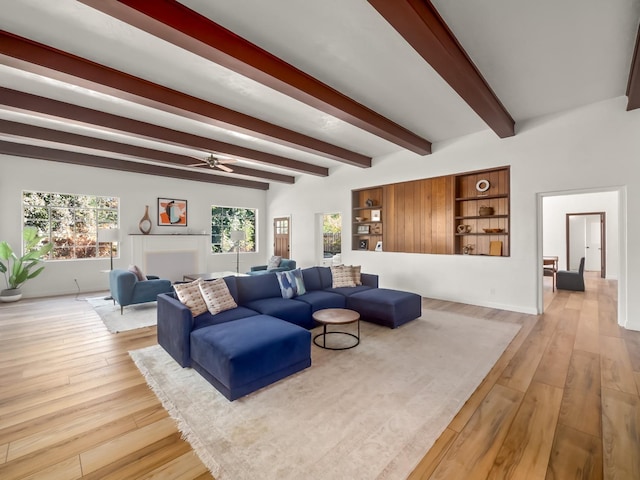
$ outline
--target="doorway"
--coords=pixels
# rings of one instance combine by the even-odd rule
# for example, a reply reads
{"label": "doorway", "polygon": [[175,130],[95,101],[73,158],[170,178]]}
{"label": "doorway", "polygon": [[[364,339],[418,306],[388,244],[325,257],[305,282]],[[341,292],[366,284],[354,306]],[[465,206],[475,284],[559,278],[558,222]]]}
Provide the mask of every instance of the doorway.
{"label": "doorway", "polygon": [[567,265],[567,270],[578,270],[581,257],[585,257],[585,271],[600,271],[601,278],[606,278],[606,224],[605,226],[606,216],[605,212],[589,212],[585,213],[566,213]]}
{"label": "doorway", "polygon": [[283,258],[290,259],[290,217],[279,217],[273,219],[274,233],[274,255],[279,256]]}

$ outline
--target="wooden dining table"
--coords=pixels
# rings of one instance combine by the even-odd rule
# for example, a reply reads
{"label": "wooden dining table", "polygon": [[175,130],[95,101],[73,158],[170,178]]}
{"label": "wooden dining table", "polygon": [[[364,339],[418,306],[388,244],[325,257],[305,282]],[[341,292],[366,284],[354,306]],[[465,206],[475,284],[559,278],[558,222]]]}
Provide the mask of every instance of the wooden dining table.
{"label": "wooden dining table", "polygon": [[558,256],[543,256],[543,276],[552,276],[552,291],[555,291],[556,283],[556,276],[558,269]]}

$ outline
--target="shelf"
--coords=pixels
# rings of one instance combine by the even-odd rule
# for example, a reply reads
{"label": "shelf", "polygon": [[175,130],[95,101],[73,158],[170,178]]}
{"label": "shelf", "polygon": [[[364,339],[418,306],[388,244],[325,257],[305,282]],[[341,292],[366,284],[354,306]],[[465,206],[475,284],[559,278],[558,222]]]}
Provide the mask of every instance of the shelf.
{"label": "shelf", "polygon": [[508,198],[510,196],[507,194],[494,194],[496,195],[491,195],[472,197],[460,197],[455,199],[455,200],[460,202],[471,201],[480,201],[494,199]]}
{"label": "shelf", "polygon": [[500,235],[504,236],[508,235],[508,232],[487,233],[485,232],[471,232],[467,233],[461,233],[463,234],[457,233],[455,235],[456,237],[471,236],[493,236]]}
{"label": "shelf", "polygon": [[459,216],[453,217],[457,220],[472,219],[488,219],[486,220],[502,218],[504,219],[509,218],[509,215],[505,214],[497,214],[499,215],[493,214],[495,215],[488,215],[482,216],[478,215],[474,216]]}
{"label": "shelf", "polygon": [[354,211],[371,210],[375,210],[382,209],[382,205],[372,205],[374,206],[366,207],[368,206],[360,207],[355,207],[351,209]]}

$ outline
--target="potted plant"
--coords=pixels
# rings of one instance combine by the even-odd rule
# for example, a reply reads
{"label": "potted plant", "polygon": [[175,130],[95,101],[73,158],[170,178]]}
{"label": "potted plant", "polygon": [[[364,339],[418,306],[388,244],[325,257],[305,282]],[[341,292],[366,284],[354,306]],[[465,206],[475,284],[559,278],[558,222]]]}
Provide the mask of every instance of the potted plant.
{"label": "potted plant", "polygon": [[27,280],[34,278],[43,271],[44,265],[34,270],[42,261],[42,257],[46,255],[51,251],[53,244],[48,243],[38,247],[43,238],[38,235],[38,230],[34,227],[26,227],[23,231],[24,248],[25,254],[20,257],[16,255],[11,247],[6,241],[0,242],[0,272],[4,274],[7,289],[0,291],[0,301],[6,302],[19,300],[22,296],[20,288]]}

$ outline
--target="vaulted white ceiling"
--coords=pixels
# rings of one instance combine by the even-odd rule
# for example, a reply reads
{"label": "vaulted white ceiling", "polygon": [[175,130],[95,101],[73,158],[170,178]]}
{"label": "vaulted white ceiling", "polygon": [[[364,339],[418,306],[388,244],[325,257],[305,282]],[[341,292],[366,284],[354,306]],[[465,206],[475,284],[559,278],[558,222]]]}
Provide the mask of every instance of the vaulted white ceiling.
{"label": "vaulted white ceiling", "polygon": [[[408,148],[419,158],[427,153],[374,130],[379,117],[397,126],[408,142],[440,142],[493,127],[469,105],[466,84],[457,92],[424,57],[424,31],[412,29],[419,42],[412,46],[407,31],[383,16],[380,0],[269,1],[253,0],[156,0],[160,8],[181,5],[230,31],[354,102],[376,117],[367,125],[347,118],[340,109],[320,107],[309,95],[278,86],[234,67],[218,65],[203,48],[190,48],[169,28],[159,31],[152,22],[130,20],[128,3],[145,3],[134,0],[55,0],[0,0],[0,28],[5,31],[0,43],[0,152],[121,169],[136,163],[131,170],[166,175],[189,175],[193,178],[265,189],[270,181],[293,182],[298,175],[326,175],[346,161],[335,158],[350,155],[346,169],[367,168],[366,159]],[[505,111],[500,122],[515,121],[516,136],[519,122],[626,94],[640,19],[640,0],[543,0],[532,2],[505,0],[444,1],[398,0],[420,15],[432,5],[457,41]],[[76,81],[68,75],[55,75],[56,66],[43,68],[34,56],[21,57],[10,49],[26,50],[29,41],[61,51],[48,55],[49,59],[69,54],[259,120],[300,135],[299,143],[278,141],[268,135],[239,128],[154,101],[140,101],[139,95],[98,87],[95,80]],[[235,159],[232,174],[212,170],[201,161],[209,155]],[[137,120],[136,128],[148,125],[164,128],[142,133],[126,126],[126,119]],[[98,122],[87,109],[112,114]],[[57,137],[49,132],[64,132],[85,137]],[[306,139],[318,139],[322,146],[304,146]],[[324,146],[338,147],[337,153],[322,153]],[[146,150],[129,150],[117,146],[144,146]],[[168,130],[190,135],[174,139]],[[127,12],[120,19],[109,8]],[[151,154],[155,151],[176,154],[170,157]],[[66,114],[68,104],[82,108]],[[264,179],[261,172],[276,174]],[[90,139],[108,140],[104,144]]]}

